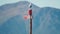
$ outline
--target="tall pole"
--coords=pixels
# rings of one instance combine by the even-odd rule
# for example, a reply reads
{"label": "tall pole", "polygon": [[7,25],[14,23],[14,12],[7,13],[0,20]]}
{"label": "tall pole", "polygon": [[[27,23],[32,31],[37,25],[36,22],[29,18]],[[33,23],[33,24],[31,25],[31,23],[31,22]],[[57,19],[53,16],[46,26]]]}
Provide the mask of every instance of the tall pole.
{"label": "tall pole", "polygon": [[30,34],[32,34],[32,8],[31,10],[32,5],[30,5],[29,16],[30,14]]}
{"label": "tall pole", "polygon": [[31,10],[32,4],[30,2],[29,8],[30,8],[29,12],[30,18],[30,34],[32,34],[32,8]]}

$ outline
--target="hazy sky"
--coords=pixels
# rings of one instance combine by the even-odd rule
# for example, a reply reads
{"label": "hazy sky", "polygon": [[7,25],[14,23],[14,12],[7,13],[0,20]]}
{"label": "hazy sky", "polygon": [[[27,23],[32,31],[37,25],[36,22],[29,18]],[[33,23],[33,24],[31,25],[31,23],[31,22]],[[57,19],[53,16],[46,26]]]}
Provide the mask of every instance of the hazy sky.
{"label": "hazy sky", "polygon": [[51,7],[59,8],[60,10],[60,0],[0,0],[0,6],[5,4],[18,2],[21,1],[27,1],[31,2],[36,5],[40,7],[48,7],[46,6]]}

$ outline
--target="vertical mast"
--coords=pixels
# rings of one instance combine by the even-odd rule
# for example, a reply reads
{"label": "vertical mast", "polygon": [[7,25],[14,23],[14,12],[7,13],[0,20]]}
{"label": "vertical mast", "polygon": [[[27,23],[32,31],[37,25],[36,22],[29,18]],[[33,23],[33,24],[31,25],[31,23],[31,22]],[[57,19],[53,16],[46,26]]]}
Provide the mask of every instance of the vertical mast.
{"label": "vertical mast", "polygon": [[31,2],[29,6],[29,10],[30,20],[30,34],[32,34],[32,11],[31,6],[32,8]]}

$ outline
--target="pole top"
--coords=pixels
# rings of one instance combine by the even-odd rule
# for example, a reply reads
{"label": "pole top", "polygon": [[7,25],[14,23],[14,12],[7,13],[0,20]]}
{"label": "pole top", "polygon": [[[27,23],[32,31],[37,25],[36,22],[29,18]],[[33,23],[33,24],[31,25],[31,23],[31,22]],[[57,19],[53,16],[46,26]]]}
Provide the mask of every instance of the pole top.
{"label": "pole top", "polygon": [[32,3],[30,3],[29,6],[30,9],[32,7]]}

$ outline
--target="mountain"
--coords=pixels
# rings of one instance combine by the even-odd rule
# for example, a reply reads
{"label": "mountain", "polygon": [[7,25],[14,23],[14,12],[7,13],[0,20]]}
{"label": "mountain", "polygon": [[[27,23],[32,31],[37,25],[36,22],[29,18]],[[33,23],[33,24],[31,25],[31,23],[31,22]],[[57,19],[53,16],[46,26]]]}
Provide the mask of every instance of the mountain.
{"label": "mountain", "polygon": [[[27,1],[22,1],[15,3],[11,4],[7,4],[2,6],[0,6],[0,34],[29,34],[29,20],[30,19],[26,20],[23,18],[25,14],[26,14],[28,9],[29,9],[28,4],[29,6],[29,2]],[[55,8],[51,7],[45,7],[41,8],[33,4],[32,4],[33,18],[33,31],[32,29],[33,33],[34,34],[60,34],[60,9]]]}

